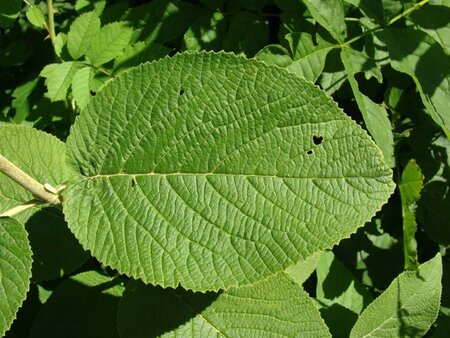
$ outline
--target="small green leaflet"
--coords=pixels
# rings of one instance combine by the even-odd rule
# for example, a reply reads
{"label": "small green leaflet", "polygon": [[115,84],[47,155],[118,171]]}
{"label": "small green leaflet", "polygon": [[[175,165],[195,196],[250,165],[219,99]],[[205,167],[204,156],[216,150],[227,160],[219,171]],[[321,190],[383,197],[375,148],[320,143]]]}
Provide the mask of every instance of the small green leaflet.
{"label": "small green leaflet", "polygon": [[66,100],[66,96],[74,76],[77,71],[81,66],[79,63],[70,61],[71,62],[65,62],[58,64],[50,64],[44,67],[40,74],[42,77],[46,78],[45,82],[48,88],[47,96],[53,101],[57,101]]}
{"label": "small green leaflet", "polygon": [[391,175],[379,149],[362,129],[343,113],[330,98],[312,84],[280,68],[226,53],[186,53],[140,66],[113,79],[91,101],[77,119],[67,142],[69,164],[80,176],[70,182],[63,209],[70,227],[83,246],[101,261],[123,273],[150,283],[205,291],[254,283],[338,242],[364,224],[386,201],[394,187]]}
{"label": "small green leaflet", "polygon": [[97,35],[100,29],[100,20],[97,15],[98,14],[94,11],[85,13],[75,19],[70,28],[67,39],[67,47],[70,54],[74,60],[78,59],[86,53],[91,43],[92,38]]}
{"label": "small green leaflet", "polygon": [[91,64],[95,66],[99,66],[112,60],[118,56],[128,44],[130,41],[133,30],[127,22],[113,22],[102,27],[96,34],[91,37],[89,49],[87,51],[86,56]]}

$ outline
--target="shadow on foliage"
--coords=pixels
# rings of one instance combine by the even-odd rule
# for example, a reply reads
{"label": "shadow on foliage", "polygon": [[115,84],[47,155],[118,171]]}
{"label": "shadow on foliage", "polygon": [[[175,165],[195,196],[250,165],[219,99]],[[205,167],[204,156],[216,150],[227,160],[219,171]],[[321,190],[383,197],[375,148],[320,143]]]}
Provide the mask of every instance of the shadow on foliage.
{"label": "shadow on foliage", "polygon": [[165,289],[158,286],[146,285],[140,281],[130,281],[126,288],[119,312],[119,328],[121,335],[125,337],[132,336],[136,338],[141,337],[155,337],[170,332],[188,322],[200,314],[210,305],[215,301],[220,294],[211,292],[203,293],[197,293],[180,288],[174,289],[169,288]]}

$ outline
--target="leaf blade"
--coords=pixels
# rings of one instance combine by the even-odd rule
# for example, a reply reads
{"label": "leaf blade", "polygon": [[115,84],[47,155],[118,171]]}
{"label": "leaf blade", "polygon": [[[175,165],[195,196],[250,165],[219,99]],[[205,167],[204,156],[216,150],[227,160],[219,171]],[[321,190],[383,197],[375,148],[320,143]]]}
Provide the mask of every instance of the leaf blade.
{"label": "leaf blade", "polygon": [[[208,290],[252,283],[292,264],[335,242],[341,234],[352,232],[373,214],[392,191],[391,173],[380,156],[379,150],[362,130],[340,111],[337,106],[313,85],[281,69],[224,53],[187,53],[141,66],[125,74],[98,94],[80,116],[68,141],[70,164],[82,174],[69,188],[64,212],[76,237],[102,261],[145,281],[168,286],[182,285],[195,290]],[[238,98],[251,98],[258,109],[248,110],[243,101],[228,100],[224,90],[218,96],[217,85],[232,88]],[[267,88],[266,77],[297,94],[282,97]],[[321,222],[333,225],[332,235],[319,237]],[[339,161],[326,154],[333,154],[336,147],[345,147],[346,153]],[[140,257],[139,262],[123,261],[121,252],[132,257]],[[349,189],[355,197],[335,195],[343,189]],[[353,197],[364,206],[357,212],[352,206]],[[119,224],[130,224],[123,233],[108,230],[120,228]],[[167,97],[159,102],[154,96],[159,90]],[[310,208],[315,209],[313,219],[304,218]],[[369,192],[364,186],[366,181],[374,184]],[[101,247],[96,244],[96,236],[106,243]],[[349,226],[348,216],[347,212],[355,216]],[[83,227],[88,218],[93,226]],[[264,113],[270,104],[272,114]],[[198,256],[203,257],[201,265],[196,262]],[[286,142],[281,148],[275,140]],[[167,76],[167,69],[171,69],[170,82]],[[311,102],[305,103],[305,97],[312,97]],[[320,206],[336,211],[335,215]],[[111,122],[101,126],[99,120]],[[291,151],[288,144],[297,144]],[[301,191],[313,191],[310,196]],[[349,164],[341,167],[342,160]]]}
{"label": "leaf blade", "polygon": [[101,23],[100,24],[100,20],[95,11],[91,11],[93,12],[88,12],[81,15],[75,19],[70,28],[67,38],[67,47],[70,54],[74,60],[77,60],[87,52],[91,42],[92,38],[99,32]]}
{"label": "leaf blade", "polygon": [[[331,337],[314,304],[308,294],[283,273],[255,285],[238,289],[231,289],[220,294],[196,294],[179,289],[173,290],[146,285],[139,281],[130,282],[125,292],[119,311],[119,330],[122,336],[133,337],[190,335],[196,337],[223,336],[227,337],[258,336],[262,333],[266,336],[278,337],[283,336],[294,336],[301,332],[303,337]],[[162,308],[145,306],[149,301],[155,304],[165,304]]]}
{"label": "leaf blade", "polygon": [[97,66],[104,64],[116,58],[128,44],[131,38],[133,30],[127,22],[114,22],[104,26],[92,37],[89,48],[86,53],[86,56],[91,64]]}
{"label": "leaf blade", "polygon": [[427,331],[436,318],[439,310],[440,300],[440,296],[442,288],[441,282],[442,274],[442,261],[439,253],[434,258],[420,266],[417,271],[407,271],[400,274],[380,296],[366,308],[357,321],[351,332],[350,337],[370,337],[409,336],[420,337]]}
{"label": "leaf blade", "polygon": [[23,225],[11,218],[0,217],[0,248],[2,253],[0,257],[0,277],[2,285],[2,291],[0,295],[0,335],[3,336],[10,327],[15,318],[18,310],[25,299],[30,286],[32,258],[32,254],[26,231]]}

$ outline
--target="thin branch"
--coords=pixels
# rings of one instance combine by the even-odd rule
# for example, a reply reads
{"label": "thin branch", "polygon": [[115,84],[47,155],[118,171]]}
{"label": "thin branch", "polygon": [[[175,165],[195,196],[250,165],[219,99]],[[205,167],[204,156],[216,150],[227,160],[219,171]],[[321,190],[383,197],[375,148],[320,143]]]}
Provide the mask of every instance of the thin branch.
{"label": "thin branch", "polygon": [[22,212],[29,209],[34,207],[43,203],[42,201],[36,200],[32,200],[30,201],[12,208],[8,210],[1,214],[0,213],[0,217],[13,217]]}
{"label": "thin branch", "polygon": [[56,36],[54,22],[54,17],[53,0],[47,0],[48,14],[48,23],[47,21],[48,32],[53,45],[54,47],[55,43]]}
{"label": "thin branch", "polygon": [[390,20],[387,24],[386,26],[380,25],[373,28],[363,33],[362,34],[352,38],[341,45],[341,47],[345,47],[355,42],[368,35],[383,29],[391,25],[402,18],[403,18],[409,15],[413,12],[421,7],[430,1],[431,0],[423,0],[418,3],[414,5],[410,8],[406,10]]}
{"label": "thin branch", "polygon": [[57,194],[52,193],[45,189],[44,185],[40,183],[16,166],[2,155],[0,155],[0,172],[2,172],[13,180],[20,185],[31,192],[37,198],[45,202],[56,205],[61,203],[60,196]]}

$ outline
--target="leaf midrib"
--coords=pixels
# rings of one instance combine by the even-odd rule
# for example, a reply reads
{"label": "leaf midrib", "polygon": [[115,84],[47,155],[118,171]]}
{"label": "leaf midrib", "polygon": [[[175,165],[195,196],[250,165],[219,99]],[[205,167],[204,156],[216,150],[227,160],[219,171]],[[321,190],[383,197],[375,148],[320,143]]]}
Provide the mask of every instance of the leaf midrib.
{"label": "leaf midrib", "polygon": [[211,176],[241,177],[246,178],[255,177],[270,178],[304,180],[327,179],[364,179],[368,178],[377,179],[384,177],[389,177],[388,173],[384,176],[338,176],[284,176],[264,174],[246,174],[224,173],[213,173],[209,172],[201,173],[181,172],[167,173],[159,173],[151,172],[149,173],[125,173],[103,174],[98,174],[89,176],[85,175],[82,175],[83,178],[88,179],[106,178],[119,177],[140,177],[151,176],[156,177],[163,176],[161,177],[180,176],[198,176],[202,177]]}

